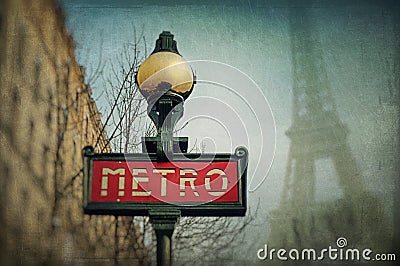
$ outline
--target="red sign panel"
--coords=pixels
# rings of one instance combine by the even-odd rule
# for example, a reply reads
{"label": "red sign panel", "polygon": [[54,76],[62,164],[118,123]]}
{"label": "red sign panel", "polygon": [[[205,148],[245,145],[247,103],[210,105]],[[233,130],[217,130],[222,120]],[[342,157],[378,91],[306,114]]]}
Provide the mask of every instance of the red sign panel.
{"label": "red sign panel", "polygon": [[246,199],[246,177],[248,153],[244,147],[237,148],[234,154],[176,154],[167,162],[158,161],[156,154],[138,153],[134,154],[110,153],[99,154],[95,153],[93,147],[84,147],[83,152],[83,208],[85,213],[92,214],[125,215],[131,216],[140,215],[149,215],[149,211],[179,211],[182,216],[244,216],[247,210]]}
{"label": "red sign panel", "polygon": [[227,202],[238,202],[239,198],[238,173],[238,161],[216,162],[183,162],[125,161],[115,161],[93,160],[91,183],[91,202],[127,202],[131,203],[138,202],[142,203],[147,202],[188,203]]}

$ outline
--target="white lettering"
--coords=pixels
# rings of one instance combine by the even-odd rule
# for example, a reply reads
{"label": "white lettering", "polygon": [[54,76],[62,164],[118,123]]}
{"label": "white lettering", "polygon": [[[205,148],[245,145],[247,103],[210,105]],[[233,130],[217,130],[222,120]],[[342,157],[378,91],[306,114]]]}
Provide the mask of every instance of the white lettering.
{"label": "white lettering", "polygon": [[135,169],[132,169],[133,174],[132,187],[132,196],[149,196],[151,195],[151,191],[136,191],[134,190],[138,190],[139,186],[138,185],[139,182],[148,182],[149,180],[148,176],[145,176],[137,177],[134,175],[143,174],[147,174],[147,170],[144,168],[139,168]]}
{"label": "white lettering", "polygon": [[[268,248],[266,244],[265,245],[263,249],[259,249],[257,253],[257,255],[258,259],[263,260],[265,260],[267,257],[268,252]],[[264,255],[261,255],[262,252],[264,252]]]}
{"label": "white lettering", "polygon": [[197,176],[197,172],[193,169],[181,169],[180,172],[180,177],[181,175],[180,182],[180,196],[185,196],[186,194],[185,190],[186,186],[186,182],[189,182],[189,184],[195,196],[198,197],[199,195],[199,194],[196,190],[194,183],[196,179],[196,177],[188,177],[182,178],[182,176],[187,176],[185,175],[190,174],[194,176]]}
{"label": "white lettering", "polygon": [[286,250],[284,249],[279,249],[277,253],[277,256],[279,260],[285,260],[285,261],[289,259],[284,255],[286,254]]}
{"label": "white lettering", "polygon": [[167,194],[166,186],[167,182],[167,177],[166,179],[167,174],[171,174],[175,173],[175,169],[153,169],[153,173],[160,173],[162,175],[161,180],[161,196],[166,196]]}
{"label": "white lettering", "polygon": [[364,249],[362,253],[362,255],[363,259],[369,261],[371,260],[370,256],[372,252],[372,250],[370,249]]}
{"label": "white lettering", "polygon": [[[228,179],[224,171],[216,168],[211,170],[206,174],[205,183],[205,187],[209,194],[213,196],[220,196],[224,194],[228,187]],[[210,191],[211,189],[211,183],[210,185],[211,175],[218,174],[222,176],[222,182],[223,180],[222,189],[224,191]]]}

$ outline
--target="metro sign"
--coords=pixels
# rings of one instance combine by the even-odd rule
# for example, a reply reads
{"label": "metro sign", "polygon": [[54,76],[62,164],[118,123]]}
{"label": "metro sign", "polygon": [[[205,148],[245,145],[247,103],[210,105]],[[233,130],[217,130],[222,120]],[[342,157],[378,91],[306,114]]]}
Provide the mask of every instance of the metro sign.
{"label": "metro sign", "polygon": [[84,211],[88,214],[139,215],[148,215],[149,210],[159,209],[179,210],[183,216],[244,216],[246,211],[246,186],[247,150],[239,147],[234,154],[174,154],[172,160],[168,162],[157,162],[154,154],[95,154],[92,147],[84,148]]}

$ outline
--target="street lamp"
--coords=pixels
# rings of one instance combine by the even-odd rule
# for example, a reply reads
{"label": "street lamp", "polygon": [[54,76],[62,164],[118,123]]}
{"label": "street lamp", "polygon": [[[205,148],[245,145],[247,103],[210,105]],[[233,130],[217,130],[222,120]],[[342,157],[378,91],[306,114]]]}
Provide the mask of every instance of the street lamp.
{"label": "street lamp", "polygon": [[178,151],[184,153],[187,151],[188,139],[183,137],[174,139],[173,134],[174,127],[176,123],[183,115],[183,104],[185,99],[189,96],[193,89],[195,82],[195,77],[190,66],[178,52],[176,41],[172,39],[175,36],[168,31],[163,31],[156,42],[155,48],[152,53],[141,65],[138,70],[136,77],[136,81],[141,93],[146,99],[148,103],[147,113],[157,127],[157,136],[152,138],[148,137],[144,139],[143,146],[144,152],[157,154],[157,158],[162,161],[167,161],[173,153]]}

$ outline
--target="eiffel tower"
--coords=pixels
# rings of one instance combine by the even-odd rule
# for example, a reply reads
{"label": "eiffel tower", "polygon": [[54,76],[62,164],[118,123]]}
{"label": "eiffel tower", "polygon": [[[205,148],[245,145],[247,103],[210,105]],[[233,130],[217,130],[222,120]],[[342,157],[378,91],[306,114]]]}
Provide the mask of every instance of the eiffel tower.
{"label": "eiffel tower", "polygon": [[[278,209],[272,211],[269,216],[269,237],[267,243],[272,248],[312,248],[319,250],[326,248],[330,245],[336,248],[336,240],[340,237],[345,237],[351,247],[369,248],[373,249],[377,244],[384,250],[389,237],[385,219],[383,207],[376,198],[367,191],[361,173],[358,169],[356,161],[346,139],[349,131],[345,124],[340,120],[330,86],[320,44],[315,33],[312,34],[310,21],[306,11],[300,8],[289,8],[289,25],[291,44],[293,95],[292,110],[292,124],[286,133],[291,142],[289,150],[284,185],[280,200]],[[328,199],[316,200],[316,189],[317,173],[316,164],[326,170],[318,178],[323,178],[327,171],[333,172],[336,179],[338,189],[335,199]],[[328,193],[319,193],[323,195]]]}

